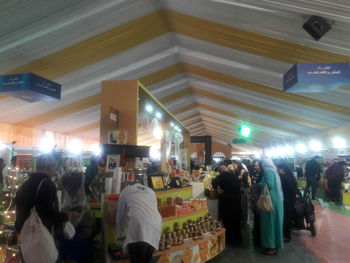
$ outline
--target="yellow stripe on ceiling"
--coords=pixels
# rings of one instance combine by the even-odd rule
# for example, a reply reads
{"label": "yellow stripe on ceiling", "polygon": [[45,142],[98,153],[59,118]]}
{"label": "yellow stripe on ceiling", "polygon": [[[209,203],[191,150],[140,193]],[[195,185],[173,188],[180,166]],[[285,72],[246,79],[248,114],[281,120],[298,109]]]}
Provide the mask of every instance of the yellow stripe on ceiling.
{"label": "yellow stripe on ceiling", "polygon": [[346,115],[350,115],[350,108],[310,98],[295,94],[285,93],[283,91],[252,82],[245,80],[237,78],[218,72],[213,71],[202,67],[187,63],[184,64],[186,72],[212,80],[254,92],[274,97],[280,99],[307,106],[317,108],[323,110]]}
{"label": "yellow stripe on ceiling", "polygon": [[[276,143],[280,144],[281,143],[281,139],[276,138],[274,135],[268,134],[267,133],[265,134],[267,135],[258,137],[257,135],[261,135],[261,133],[257,133],[253,132],[253,133],[249,138],[245,138],[245,139],[247,142],[256,143],[256,142],[261,143]],[[215,131],[221,132],[221,133],[225,131],[226,132],[230,132],[228,133],[231,137],[232,138],[240,138],[241,136],[235,133],[231,133],[231,129],[228,128],[224,126],[204,120],[204,125],[205,123],[206,128],[213,129],[214,129],[215,126]],[[283,140],[284,142],[286,141],[284,140]],[[214,124],[214,128],[213,126]]]}
{"label": "yellow stripe on ceiling", "polygon": [[217,101],[226,103],[235,106],[253,111],[269,116],[276,118],[278,118],[303,125],[314,128],[323,130],[327,130],[331,128],[330,126],[319,123],[294,116],[275,111],[260,107],[240,101],[232,99],[228,97],[221,96],[210,92],[195,88],[193,88],[193,92],[196,94],[213,99]]}
{"label": "yellow stripe on ceiling", "polygon": [[172,111],[172,114],[176,115],[182,113],[196,108],[197,107],[196,103],[195,103],[188,105],[179,109]]}
{"label": "yellow stripe on ceiling", "polygon": [[186,125],[186,127],[194,125],[200,123],[202,123],[202,120],[199,120],[195,121]]}
{"label": "yellow stripe on ceiling", "polygon": [[95,36],[69,47],[11,71],[7,74],[27,72],[32,72],[49,79],[54,79],[74,71],[102,60],[139,45],[169,32],[168,25],[164,20],[160,11],[156,11],[114,28],[110,30]]}
{"label": "yellow stripe on ceiling", "polygon": [[[239,127],[237,125],[233,125],[235,126],[230,128],[228,127],[223,125],[218,123],[219,122],[214,121],[210,121],[207,119],[203,119],[204,124],[206,125],[207,123],[213,125],[217,126],[218,128],[222,128],[227,130],[231,132],[232,132],[232,136],[236,137],[239,136],[238,132],[235,130],[239,130],[234,128],[238,127],[237,128]],[[275,140],[280,140],[280,138],[276,138],[273,133],[273,135],[267,133],[263,134],[262,132],[254,132],[251,137],[252,138],[256,138],[256,136],[260,135],[262,139],[269,139],[273,138]],[[223,121],[226,123],[229,123],[227,122]],[[231,125],[230,122],[229,125]]]}
{"label": "yellow stripe on ceiling", "polygon": [[186,121],[199,116],[199,113],[197,113],[192,115],[191,115],[187,117],[181,118],[179,119],[182,123]]}
{"label": "yellow stripe on ceiling", "polygon": [[[233,138],[232,136],[222,131],[218,131],[218,130],[207,126],[206,129],[208,130],[209,134],[213,136],[217,136],[217,138],[222,140],[223,139],[227,141],[229,143],[231,143]],[[264,145],[269,143],[269,141],[264,141],[256,139],[245,139],[246,143],[242,145],[247,145],[251,146],[256,145],[260,145],[258,146]]]}
{"label": "yellow stripe on ceiling", "polygon": [[276,38],[257,33],[251,32],[234,27],[203,19],[166,9],[163,12],[167,20],[171,30],[177,33],[195,38],[212,43],[269,58],[282,61],[293,64],[299,62],[324,63],[339,62],[350,61],[350,56],[336,53],[308,46],[299,44]]}
{"label": "yellow stripe on ceiling", "polygon": [[156,72],[148,75],[139,79],[140,82],[146,87],[158,82],[162,81],[177,75],[184,73],[183,63],[180,62],[163,69]]}
{"label": "yellow stripe on ceiling", "polygon": [[101,94],[98,94],[91,96],[61,107],[44,113],[25,120],[21,121],[15,124],[30,127],[35,127],[64,117],[71,114],[81,111],[86,109],[100,104],[101,96]]}
{"label": "yellow stripe on ceiling", "polygon": [[200,103],[197,103],[198,107],[205,109],[209,111],[215,112],[229,117],[237,119],[243,122],[247,122],[276,130],[277,130],[289,133],[289,134],[300,135],[304,135],[307,133],[303,133],[298,131],[292,130],[278,126],[277,126],[256,120],[252,120],[246,117],[235,114],[231,112],[227,112],[227,111],[208,106]]}
{"label": "yellow stripe on ceiling", "polygon": [[98,128],[100,128],[100,122],[95,122],[90,124],[71,130],[67,131],[64,133],[71,134],[78,134],[82,133]]}
{"label": "yellow stripe on ceiling", "polygon": [[190,88],[186,88],[171,94],[167,96],[160,98],[159,101],[163,104],[165,104],[169,102],[180,98],[183,97],[187,96],[192,95],[192,89]]}
{"label": "yellow stripe on ceiling", "polygon": [[[216,123],[218,122],[221,123],[225,123],[229,125],[231,125],[235,127],[239,127],[239,124],[229,121],[228,121],[225,119],[223,119],[213,116],[203,113],[200,114],[204,123],[208,122],[207,118],[213,121],[212,124],[215,124],[220,125]],[[277,134],[273,134],[264,132],[258,129],[254,129],[254,134],[260,134],[264,136],[271,136],[277,139],[281,139],[285,140],[286,138]],[[235,135],[237,133],[236,131]]]}

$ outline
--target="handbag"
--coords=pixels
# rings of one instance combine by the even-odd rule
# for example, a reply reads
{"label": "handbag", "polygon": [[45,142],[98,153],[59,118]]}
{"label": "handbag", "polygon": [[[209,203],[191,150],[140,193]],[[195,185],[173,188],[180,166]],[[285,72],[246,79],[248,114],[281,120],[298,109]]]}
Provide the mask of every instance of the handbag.
{"label": "handbag", "polygon": [[268,188],[266,184],[264,184],[264,190],[263,192],[258,199],[257,204],[258,210],[262,212],[271,212],[273,209],[273,207],[271,199]]}
{"label": "handbag", "polygon": [[[21,241],[20,250],[24,260],[27,263],[56,263],[58,256],[58,252],[56,247],[52,236],[46,227],[43,225],[41,220],[36,211],[35,205],[30,212],[30,216],[25,220],[24,224],[20,233],[20,239]],[[40,183],[37,190],[36,195],[36,201],[38,196],[39,191],[43,183],[47,179],[43,179]]]}

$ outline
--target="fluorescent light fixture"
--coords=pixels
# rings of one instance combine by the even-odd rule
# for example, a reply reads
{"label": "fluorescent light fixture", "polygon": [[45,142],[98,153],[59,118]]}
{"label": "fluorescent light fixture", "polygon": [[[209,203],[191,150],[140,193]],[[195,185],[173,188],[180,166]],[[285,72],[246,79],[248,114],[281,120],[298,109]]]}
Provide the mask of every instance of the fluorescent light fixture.
{"label": "fluorescent light fixture", "polygon": [[70,142],[68,147],[68,151],[74,154],[80,154],[82,150],[82,142],[79,140],[75,139]]}
{"label": "fluorescent light fixture", "polygon": [[344,148],[346,147],[346,143],[344,139],[339,137],[334,137],[332,141],[333,147],[337,149]]}
{"label": "fluorescent light fixture", "polygon": [[148,113],[152,113],[153,112],[153,108],[152,105],[148,104],[145,106],[145,108]]}
{"label": "fluorescent light fixture", "polygon": [[170,123],[171,127],[174,127],[176,125],[172,122]]}
{"label": "fluorescent light fixture", "polygon": [[158,119],[161,119],[162,118],[162,114],[159,112],[158,112],[155,114]]}
{"label": "fluorescent light fixture", "polygon": [[300,143],[296,145],[295,148],[297,152],[302,154],[306,152],[307,150],[307,148],[305,144],[301,143]]}
{"label": "fluorescent light fixture", "polygon": [[94,144],[90,146],[90,150],[97,156],[99,156],[101,153],[101,149],[99,144]]}
{"label": "fluorescent light fixture", "polygon": [[55,145],[55,143],[54,138],[46,136],[47,137],[42,138],[39,145],[39,150],[45,153],[48,153],[52,151]]}
{"label": "fluorescent light fixture", "polygon": [[322,145],[321,142],[316,140],[312,140],[309,145],[311,150],[314,152],[318,152],[322,149]]}

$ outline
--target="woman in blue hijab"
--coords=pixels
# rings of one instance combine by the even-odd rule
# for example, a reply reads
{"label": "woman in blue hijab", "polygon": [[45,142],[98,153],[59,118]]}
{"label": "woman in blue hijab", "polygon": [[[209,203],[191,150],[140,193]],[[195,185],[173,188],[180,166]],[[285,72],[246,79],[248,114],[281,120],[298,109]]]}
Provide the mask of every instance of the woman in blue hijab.
{"label": "woman in blue hijab", "polygon": [[284,214],[283,205],[283,193],[280,178],[276,168],[271,159],[263,156],[262,160],[262,164],[264,172],[263,175],[261,183],[260,181],[261,192],[263,192],[265,183],[267,185],[270,195],[273,206],[273,210],[269,212],[261,212],[260,219],[260,224],[261,244],[265,249],[263,254],[270,255],[274,255],[278,253],[278,249],[283,248],[283,212]]}

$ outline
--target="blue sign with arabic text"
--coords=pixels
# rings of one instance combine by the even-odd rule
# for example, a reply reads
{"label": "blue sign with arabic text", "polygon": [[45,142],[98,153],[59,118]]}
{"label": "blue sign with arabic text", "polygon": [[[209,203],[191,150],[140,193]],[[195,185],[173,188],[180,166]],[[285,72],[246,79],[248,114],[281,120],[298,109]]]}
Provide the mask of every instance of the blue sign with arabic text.
{"label": "blue sign with arabic text", "polygon": [[32,73],[24,73],[22,74],[17,74],[2,76],[0,76],[0,93],[14,97],[24,100],[28,102],[46,101],[53,100],[61,100],[61,85],[55,82],[51,81]]}
{"label": "blue sign with arabic text", "polygon": [[284,74],[283,79],[283,88],[284,92],[290,93],[303,92],[325,92],[333,90],[338,88],[346,84],[350,83],[350,63],[328,63],[324,64],[302,63],[298,63],[294,65],[291,69]]}

